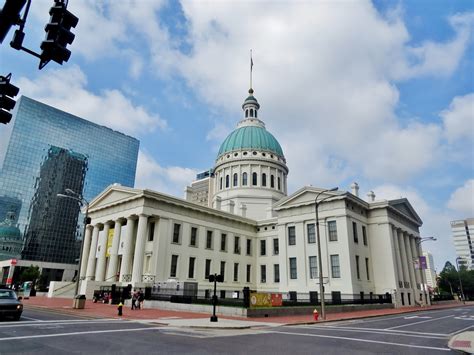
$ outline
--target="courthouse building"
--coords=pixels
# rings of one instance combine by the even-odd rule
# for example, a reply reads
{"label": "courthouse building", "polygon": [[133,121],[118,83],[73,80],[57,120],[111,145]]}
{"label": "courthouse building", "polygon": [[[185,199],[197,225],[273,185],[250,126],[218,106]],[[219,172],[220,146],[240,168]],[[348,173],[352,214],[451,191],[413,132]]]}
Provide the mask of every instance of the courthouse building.
{"label": "courthouse building", "polygon": [[322,267],[326,298],[334,300],[343,297],[368,298],[381,294],[390,294],[396,306],[411,305],[422,302],[421,273],[414,266],[414,260],[421,255],[419,229],[422,222],[407,199],[388,200],[376,200],[373,192],[369,193],[367,202],[359,196],[359,187],[355,182],[349,191],[329,191],[309,185],[287,196],[287,179],[289,171],[283,151],[275,137],[266,130],[264,122],[257,116],[260,107],[251,89],[243,104],[243,118],[232,133],[222,143],[213,168],[202,174],[185,191],[184,200],[155,191],[129,188],[114,183],[91,201],[89,212],[91,224],[87,226],[82,257],[81,292],[89,294],[100,286],[115,284],[142,287],[169,280],[196,282],[200,290],[209,290],[213,286],[207,280],[208,275],[216,273],[224,276],[224,282],[218,286],[224,293],[240,291],[245,287],[255,290],[282,293],[284,298],[296,298],[307,294],[314,300],[319,298],[317,236],[315,225],[315,200],[319,200],[319,218],[321,238]]}

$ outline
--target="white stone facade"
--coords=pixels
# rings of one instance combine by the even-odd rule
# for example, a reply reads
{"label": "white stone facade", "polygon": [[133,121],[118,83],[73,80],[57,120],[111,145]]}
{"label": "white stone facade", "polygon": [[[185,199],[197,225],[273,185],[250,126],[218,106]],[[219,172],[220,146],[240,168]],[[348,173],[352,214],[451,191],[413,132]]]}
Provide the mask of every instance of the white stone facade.
{"label": "white stone facade", "polygon": [[142,287],[170,279],[197,282],[200,290],[206,290],[212,287],[207,280],[208,274],[224,274],[224,283],[219,286],[221,290],[240,291],[247,286],[254,290],[280,292],[286,297],[290,294],[314,294],[320,290],[317,283],[319,270],[315,224],[315,199],[319,194],[319,217],[325,297],[350,296],[369,298],[375,295],[390,294],[396,306],[422,304],[421,273],[414,268],[414,261],[421,254],[419,232],[422,222],[407,200],[377,201],[372,191],[368,203],[358,197],[358,185],[353,183],[352,192],[329,192],[313,187],[304,187],[287,197],[287,181],[288,169],[281,148],[273,136],[266,131],[264,123],[256,117],[259,106],[251,89],[243,107],[244,117],[222,146],[214,167],[206,177],[186,188],[185,200],[152,191],[128,188],[120,186],[110,186],[92,201],[89,210],[91,222],[85,235],[80,277],[85,278],[81,285],[82,292],[90,294],[90,288],[115,283]]}

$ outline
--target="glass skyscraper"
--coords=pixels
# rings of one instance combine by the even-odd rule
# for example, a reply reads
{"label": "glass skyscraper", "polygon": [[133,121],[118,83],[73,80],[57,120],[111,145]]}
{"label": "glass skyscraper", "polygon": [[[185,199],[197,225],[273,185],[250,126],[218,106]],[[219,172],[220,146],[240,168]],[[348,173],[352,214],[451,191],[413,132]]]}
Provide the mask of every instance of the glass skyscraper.
{"label": "glass skyscraper", "polygon": [[79,218],[79,207],[76,201],[57,197],[57,193],[65,193],[65,189],[71,189],[89,201],[96,196],[109,185],[115,183],[130,187],[134,186],[139,144],[137,139],[96,124],[23,96],[19,99],[13,127],[0,174],[0,235],[8,216],[8,228],[16,227],[20,230],[23,243],[22,259],[64,263],[75,263],[79,253],[78,242],[82,233],[82,218]]}

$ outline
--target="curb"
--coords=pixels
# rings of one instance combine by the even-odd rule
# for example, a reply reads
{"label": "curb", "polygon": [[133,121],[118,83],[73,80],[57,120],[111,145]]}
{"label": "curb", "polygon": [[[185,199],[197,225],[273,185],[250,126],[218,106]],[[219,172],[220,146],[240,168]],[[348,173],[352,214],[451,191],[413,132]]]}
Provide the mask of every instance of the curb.
{"label": "curb", "polygon": [[449,306],[438,308],[424,308],[410,310],[406,310],[401,312],[389,314],[380,314],[354,317],[337,319],[326,320],[316,321],[312,321],[297,323],[292,323],[280,324],[283,326],[288,326],[309,325],[336,322],[355,320],[364,318],[374,318],[378,317],[391,316],[391,315],[396,316],[396,315],[412,313],[426,311],[433,311],[446,309],[473,306],[469,304],[463,304]]}

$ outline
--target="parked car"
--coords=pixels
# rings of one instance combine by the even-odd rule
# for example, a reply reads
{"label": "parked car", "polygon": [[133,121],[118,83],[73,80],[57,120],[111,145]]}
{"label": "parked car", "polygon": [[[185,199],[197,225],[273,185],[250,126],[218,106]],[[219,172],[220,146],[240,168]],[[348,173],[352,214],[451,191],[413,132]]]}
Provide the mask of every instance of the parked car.
{"label": "parked car", "polygon": [[4,318],[9,317],[13,318],[15,320],[19,320],[23,311],[23,305],[21,302],[21,298],[22,297],[18,298],[16,293],[12,290],[7,288],[0,288],[0,318]]}

